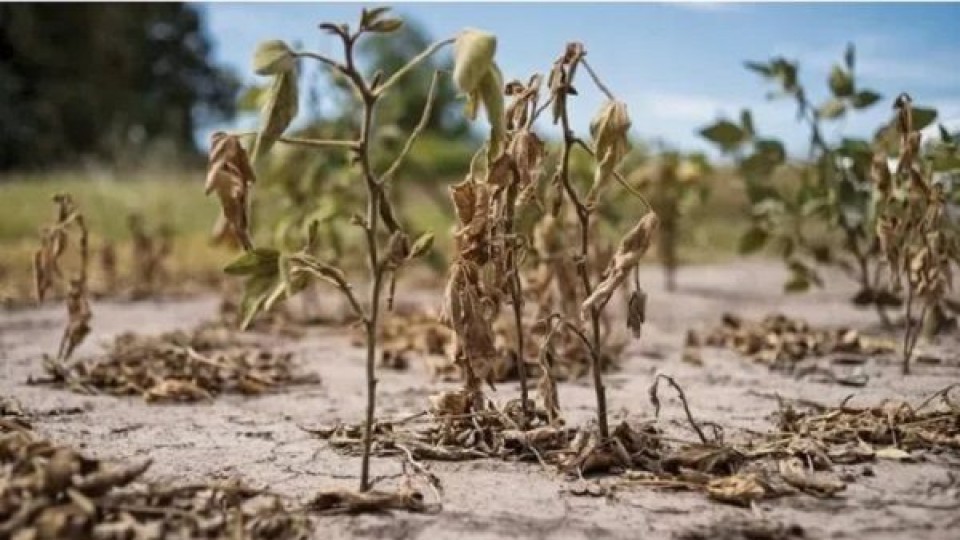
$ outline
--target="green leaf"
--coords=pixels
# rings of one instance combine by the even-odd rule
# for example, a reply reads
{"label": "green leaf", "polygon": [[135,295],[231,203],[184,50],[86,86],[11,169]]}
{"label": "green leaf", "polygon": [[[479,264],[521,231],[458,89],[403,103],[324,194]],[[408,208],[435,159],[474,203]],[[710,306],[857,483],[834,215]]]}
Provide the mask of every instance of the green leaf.
{"label": "green leaf", "polygon": [[391,7],[378,7],[367,10],[366,8],[362,9],[360,27],[366,29],[371,24],[375,22],[384,14],[390,11]]}
{"label": "green leaf", "polygon": [[797,78],[797,64],[789,61],[783,58],[777,58],[771,64],[774,75],[780,82],[785,92],[789,94],[795,93],[799,90]]}
{"label": "green leaf", "polygon": [[832,98],[820,106],[817,110],[818,118],[835,119],[843,116],[846,111],[846,104],[841,100],[836,98]]}
{"label": "green leaf", "polygon": [[368,31],[376,33],[391,33],[401,28],[403,24],[403,20],[394,18],[395,19],[384,19],[371,24],[367,29]]}
{"label": "green leaf", "polygon": [[786,158],[785,148],[781,141],[774,139],[761,139],[756,141],[755,145],[757,152],[763,155],[765,159],[775,164],[779,164],[784,162]]}
{"label": "green leaf", "polygon": [[240,307],[242,318],[240,325],[241,330],[246,330],[249,326],[256,314],[262,310],[268,298],[273,293],[277,283],[276,276],[260,275],[255,275],[246,280],[244,294]]}
{"label": "green leaf", "polygon": [[275,275],[278,270],[279,251],[269,248],[257,248],[244,253],[224,268],[224,272],[230,275],[243,275],[264,276]]}
{"label": "green leaf", "polygon": [[919,131],[932,124],[936,119],[938,114],[936,110],[937,109],[921,107],[912,107],[913,126],[914,130]]}
{"label": "green leaf", "polygon": [[829,86],[834,95],[841,98],[853,95],[854,89],[854,81],[850,74],[845,70],[839,66],[834,66],[829,77]]}
{"label": "green leaf", "polygon": [[264,98],[268,90],[268,86],[258,86],[255,85],[244,88],[238,99],[237,108],[242,111],[259,111],[263,103]]}
{"label": "green leaf", "polygon": [[740,123],[741,121],[741,127],[745,133],[748,138],[753,138],[755,135],[755,130],[751,111],[749,109],[745,109],[741,111]]}
{"label": "green leaf", "polygon": [[740,254],[745,255],[757,252],[759,250],[765,245],[769,237],[768,232],[758,226],[753,226],[744,234],[740,237],[738,249]]}
{"label": "green leaf", "polygon": [[945,143],[953,143],[953,137],[942,123],[938,125],[938,129],[941,140]]}
{"label": "green leaf", "polygon": [[298,91],[295,71],[286,71],[275,76],[274,81],[270,88],[267,101],[261,111],[261,124],[253,153],[254,158],[261,156],[267,152],[288,127],[297,113],[298,107]]}
{"label": "green leaf", "polygon": [[771,77],[773,74],[773,70],[768,64],[764,63],[751,61],[744,62],[744,64],[747,69],[759,74],[765,77]]}
{"label": "green leaf", "polygon": [[410,259],[416,258],[421,256],[428,252],[432,247],[434,239],[434,235],[431,233],[424,233],[417,238],[410,249],[410,253],[408,257]]}
{"label": "green leaf", "polygon": [[873,153],[873,149],[867,140],[850,138],[844,138],[841,143],[839,149],[839,153],[846,156],[851,157],[865,156],[872,157]]}
{"label": "green leaf", "polygon": [[863,109],[871,106],[881,99],[881,95],[870,90],[862,90],[853,95],[851,100],[852,105],[857,109]]}
{"label": "green leaf", "polygon": [[726,120],[721,120],[714,124],[703,129],[699,132],[701,136],[720,146],[723,150],[730,150],[735,148],[746,141],[746,134],[738,125]]}
{"label": "green leaf", "polygon": [[259,75],[275,75],[294,70],[296,65],[296,59],[292,52],[285,42],[278,40],[269,40],[260,43],[254,53],[253,66],[255,73]]}

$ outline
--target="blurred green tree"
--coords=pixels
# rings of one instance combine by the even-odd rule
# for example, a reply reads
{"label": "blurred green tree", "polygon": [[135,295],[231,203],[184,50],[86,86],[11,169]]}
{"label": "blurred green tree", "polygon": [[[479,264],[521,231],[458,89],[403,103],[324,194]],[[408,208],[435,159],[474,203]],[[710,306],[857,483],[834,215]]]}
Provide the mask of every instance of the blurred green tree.
{"label": "blurred green tree", "polygon": [[212,63],[210,43],[204,31],[202,18],[195,7],[181,3],[105,4],[6,4],[0,4],[0,126],[0,170],[66,165],[84,158],[111,160],[160,140],[172,145],[178,154],[187,156],[195,154],[194,135],[196,125],[233,116],[237,83],[234,76]]}

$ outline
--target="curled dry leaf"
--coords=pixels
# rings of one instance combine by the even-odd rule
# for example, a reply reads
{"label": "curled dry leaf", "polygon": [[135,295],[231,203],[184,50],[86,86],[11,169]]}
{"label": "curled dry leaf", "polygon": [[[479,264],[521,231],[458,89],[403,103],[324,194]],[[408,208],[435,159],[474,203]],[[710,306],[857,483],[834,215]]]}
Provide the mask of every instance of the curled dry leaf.
{"label": "curled dry leaf", "polygon": [[227,230],[247,251],[253,248],[249,232],[248,213],[248,201],[250,185],[257,180],[246,152],[237,137],[223,132],[215,132],[211,137],[211,148],[205,185],[205,195],[215,191],[220,201]]}
{"label": "curled dry leaf", "polygon": [[763,485],[755,475],[734,475],[713,479],[706,485],[707,492],[710,497],[721,502],[743,506],[748,506],[753,502],[764,498],[767,492]]}
{"label": "curled dry leaf", "polygon": [[652,210],[642,217],[638,222],[621,240],[616,251],[605,272],[603,279],[581,306],[581,315],[586,319],[592,310],[602,310],[614,292],[624,281],[630,272],[640,261],[650,246],[659,224],[657,216]]}
{"label": "curled dry leaf", "polygon": [[799,458],[795,457],[779,461],[779,471],[784,480],[793,486],[805,492],[822,497],[829,497],[846,488],[846,484],[842,481],[827,473],[819,472],[811,472],[806,470],[803,463]]}
{"label": "curled dry leaf", "polygon": [[593,184],[585,199],[585,203],[591,207],[595,205],[602,190],[606,185],[613,174],[616,167],[623,159],[629,151],[630,147],[627,134],[631,125],[625,104],[618,101],[606,101],[591,123],[590,129],[594,142],[595,147],[596,167]]}
{"label": "curled dry leaf", "polygon": [[633,336],[638,339],[641,337],[643,325],[646,319],[646,312],[647,296],[645,292],[639,289],[631,293],[628,304],[627,325],[631,331]]}

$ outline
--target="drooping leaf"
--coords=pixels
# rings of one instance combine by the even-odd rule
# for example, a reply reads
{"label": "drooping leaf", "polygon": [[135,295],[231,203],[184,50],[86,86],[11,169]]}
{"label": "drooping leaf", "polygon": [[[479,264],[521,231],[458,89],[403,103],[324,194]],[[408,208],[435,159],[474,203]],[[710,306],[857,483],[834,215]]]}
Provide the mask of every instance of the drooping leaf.
{"label": "drooping leaf", "polygon": [[740,116],[741,126],[747,138],[751,138],[755,136],[755,131],[752,114],[749,109],[743,109]]}
{"label": "drooping leaf", "polygon": [[432,247],[434,239],[434,235],[431,233],[424,233],[415,240],[410,249],[409,258],[417,258],[427,253]]}
{"label": "drooping leaf", "polygon": [[240,306],[240,312],[242,316],[240,328],[244,330],[248,328],[254,317],[263,309],[268,298],[272,295],[278,283],[277,275],[252,275],[245,283],[244,294]]}
{"label": "drooping leaf", "polygon": [[270,40],[260,43],[254,53],[253,66],[255,73],[259,75],[275,75],[294,70],[296,66],[296,59],[291,50],[286,43],[280,40]]}
{"label": "drooping leaf", "polygon": [[286,71],[276,75],[269,91],[267,100],[261,112],[260,127],[253,154],[255,158],[264,155],[289,126],[298,111],[298,89],[295,71]]}
{"label": "drooping leaf", "polygon": [[747,69],[759,74],[765,77],[771,77],[773,74],[773,70],[768,64],[760,62],[750,61],[743,63]]}
{"label": "drooping leaf", "polygon": [[937,119],[938,113],[936,109],[924,107],[912,107],[913,128],[916,132],[922,130],[933,123]]}
{"label": "drooping leaf", "polygon": [[846,105],[844,101],[836,98],[831,98],[820,106],[817,110],[817,115],[822,118],[831,119],[835,119],[844,115],[846,111]]}
{"label": "drooping leaf", "polygon": [[829,85],[832,92],[835,97],[842,98],[851,96],[854,91],[854,82],[849,72],[838,66],[834,66],[831,71],[829,78]]}
{"label": "drooping leaf", "polygon": [[863,109],[872,106],[883,97],[879,94],[870,90],[861,90],[854,94],[851,99],[851,102],[854,107],[858,109]]}
{"label": "drooping leaf", "polygon": [[747,134],[737,125],[727,120],[722,120],[701,130],[700,135],[718,145],[725,150],[732,150],[744,142]]}
{"label": "drooping leaf", "polygon": [[224,272],[231,275],[271,275],[277,273],[277,266],[280,254],[277,250],[269,248],[255,248],[242,254],[236,259],[224,268]]}

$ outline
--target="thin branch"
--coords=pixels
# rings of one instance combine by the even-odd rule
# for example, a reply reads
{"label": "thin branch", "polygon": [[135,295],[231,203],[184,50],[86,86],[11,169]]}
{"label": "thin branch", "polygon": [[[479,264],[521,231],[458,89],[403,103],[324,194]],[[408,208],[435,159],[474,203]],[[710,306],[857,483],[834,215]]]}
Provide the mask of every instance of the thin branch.
{"label": "thin branch", "polygon": [[704,445],[711,444],[708,440],[698,424],[693,417],[685,393],[678,383],[670,376],[662,374],[658,374],[649,390],[650,397],[655,407],[655,416],[659,416],[660,404],[657,394],[657,389],[660,379],[666,380],[677,392],[680,399],[686,416],[688,421]]}
{"label": "thin branch", "polygon": [[[315,148],[320,148],[341,147],[353,150],[357,149],[359,145],[358,141],[338,140],[308,139],[297,137],[280,137],[276,141],[287,144],[305,146]],[[257,136],[258,132],[240,132],[231,134],[234,136],[243,137]]]}
{"label": "thin branch", "polygon": [[374,95],[379,96],[383,95],[388,89],[399,81],[402,77],[415,68],[422,62],[444,47],[454,43],[455,38],[449,38],[436,42],[412,59],[405,65],[392,75],[382,84],[373,90]]}
{"label": "thin branch", "polygon": [[[619,183],[631,194],[640,200],[646,207],[647,211],[652,211],[653,209],[651,205],[644,195],[635,189],[622,175],[619,171],[615,170],[613,172],[615,180]],[[580,146],[595,160],[596,156],[595,152],[586,142],[579,138],[577,138],[573,141]]]}
{"label": "thin branch", "polygon": [[580,61],[581,63],[586,69],[591,78],[599,90],[607,96],[609,100],[616,101],[614,94],[603,84],[599,77],[592,68],[584,56]]}
{"label": "thin branch", "polygon": [[298,58],[309,58],[318,61],[343,74],[346,74],[346,67],[339,63],[327,57],[320,54],[307,51],[297,51],[292,53]]}
{"label": "thin branch", "polygon": [[427,101],[423,109],[419,122],[406,141],[404,146],[400,153],[385,173],[380,176],[379,183],[383,184],[390,181],[404,161],[414,145],[417,139],[426,128],[429,122],[436,99],[436,91],[441,71],[438,70],[434,72],[428,92]]}

